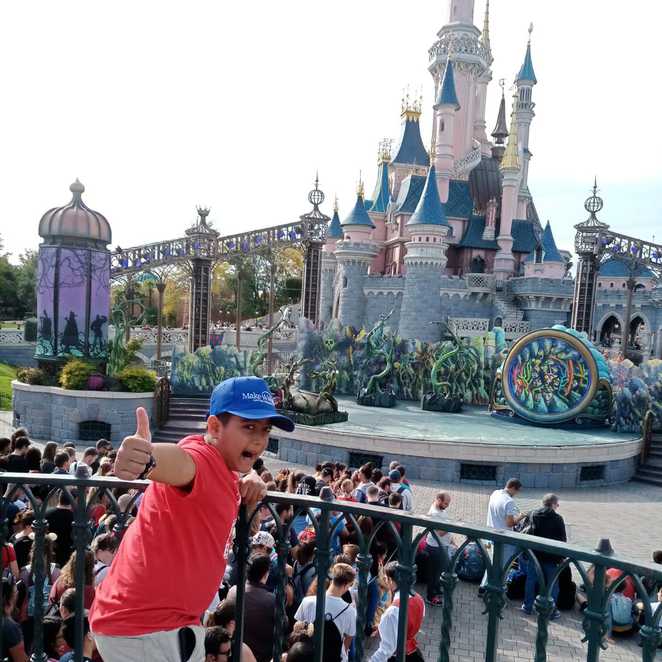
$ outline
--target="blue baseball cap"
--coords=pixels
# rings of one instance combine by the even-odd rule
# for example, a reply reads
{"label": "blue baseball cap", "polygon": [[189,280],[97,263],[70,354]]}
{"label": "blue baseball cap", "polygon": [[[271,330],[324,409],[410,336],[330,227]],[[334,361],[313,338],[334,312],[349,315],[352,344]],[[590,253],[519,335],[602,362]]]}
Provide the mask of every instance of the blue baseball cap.
{"label": "blue baseball cap", "polygon": [[266,382],[262,378],[248,376],[227,379],[217,385],[211,393],[209,415],[217,415],[223,413],[229,413],[247,419],[270,419],[275,426],[289,432],[293,431],[295,426],[291,419],[277,412],[275,408],[272,394]]}

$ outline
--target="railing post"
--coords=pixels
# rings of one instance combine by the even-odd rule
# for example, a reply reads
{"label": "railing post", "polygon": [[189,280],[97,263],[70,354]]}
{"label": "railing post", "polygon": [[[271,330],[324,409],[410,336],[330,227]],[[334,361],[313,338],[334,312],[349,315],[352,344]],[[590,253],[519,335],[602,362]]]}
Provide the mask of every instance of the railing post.
{"label": "railing post", "polygon": [[443,601],[442,610],[442,622],[440,646],[440,662],[450,662],[449,649],[450,651],[450,635],[452,627],[453,605],[453,594],[458,582],[458,577],[456,573],[451,570],[451,562],[445,549],[442,547],[446,569],[442,572],[441,579],[441,584]]}
{"label": "railing post", "polygon": [[73,492],[74,500],[73,506],[74,514],[73,530],[72,534],[76,556],[75,573],[76,600],[75,623],[75,641],[74,658],[75,662],[82,662],[83,656],[84,620],[85,614],[84,607],[86,550],[89,539],[89,524],[86,500],[86,488],[80,485]]}
{"label": "railing post", "polygon": [[45,534],[49,524],[45,518],[46,502],[40,506],[33,523],[34,538],[31,571],[35,595],[33,617],[33,651],[30,658],[32,662],[41,662],[46,660],[43,645],[43,588],[45,580],[46,569],[44,565]]}
{"label": "railing post", "polygon": [[357,620],[357,631],[354,648],[356,660],[362,660],[364,653],[364,644],[365,630],[367,625],[366,620],[368,602],[367,598],[368,586],[368,575],[372,560],[369,549],[369,538],[367,535],[363,540],[357,560],[359,582],[357,608],[358,613]]}
{"label": "railing post", "polygon": [[493,542],[493,551],[492,564],[488,571],[488,581],[485,587],[484,599],[488,616],[488,626],[485,658],[486,662],[496,662],[499,620],[502,618],[501,613],[505,604],[504,591],[502,572],[504,561],[504,543],[500,542]]}
{"label": "railing post", "polygon": [[[535,599],[535,607],[538,615],[537,624],[538,628],[536,638],[535,662],[546,662],[547,658],[546,649],[549,635],[548,630],[550,616],[556,607],[556,603],[552,598],[552,585],[547,586],[545,576],[541,565],[540,569],[541,571],[539,592]],[[527,559],[527,572],[535,571],[535,565],[531,559]]]}
{"label": "railing post", "polygon": [[287,525],[279,524],[278,529],[279,538],[276,545],[277,551],[277,557],[280,580],[276,587],[276,616],[274,624],[273,660],[280,660],[283,646],[283,624],[286,617],[286,598],[287,572],[286,565],[290,546],[287,534],[288,530]]}
{"label": "railing post", "polygon": [[315,662],[322,662],[324,646],[325,595],[325,583],[327,578],[330,561],[329,511],[328,505],[321,502],[321,512],[318,524],[318,530],[316,542],[316,564],[317,576],[316,609],[314,631]]}
{"label": "railing post", "polygon": [[584,613],[582,625],[586,635],[583,641],[588,642],[587,662],[598,662],[603,645],[603,640],[607,632],[607,606],[605,586],[606,568],[602,565],[595,565],[593,582],[588,591],[588,603]]}
{"label": "railing post", "polygon": [[397,649],[395,657],[399,662],[405,662],[406,654],[406,647],[408,615],[408,607],[409,595],[414,581],[415,569],[415,551],[412,544],[413,526],[403,521],[400,534],[401,540],[398,557],[398,587],[400,600],[398,626]]}
{"label": "railing post", "polygon": [[232,659],[241,660],[241,651],[243,639],[244,627],[244,608],[245,596],[246,568],[248,559],[249,543],[249,526],[246,506],[242,503],[240,506],[235,531],[234,551],[237,569],[238,569],[236,589],[236,605],[235,610],[236,626],[232,643]]}

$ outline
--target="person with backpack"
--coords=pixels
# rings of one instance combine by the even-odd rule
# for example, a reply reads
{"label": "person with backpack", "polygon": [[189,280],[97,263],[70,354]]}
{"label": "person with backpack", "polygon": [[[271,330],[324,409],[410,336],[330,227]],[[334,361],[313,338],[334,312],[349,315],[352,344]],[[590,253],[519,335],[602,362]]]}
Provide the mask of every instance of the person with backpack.
{"label": "person with backpack", "polygon": [[408,512],[412,511],[414,506],[413,498],[413,494],[411,490],[408,486],[401,482],[401,474],[396,468],[389,473],[389,478],[391,482],[391,494],[398,494],[402,500],[402,509]]}
{"label": "person with backpack", "polygon": [[[343,563],[336,563],[331,570],[331,582],[326,592],[324,615],[324,645],[323,662],[347,662],[349,650],[356,632],[356,624],[357,614],[354,606],[344,600],[342,596],[350,590],[356,578],[356,573],[350,565]],[[317,597],[314,595],[304,598],[295,615],[295,621],[300,622],[315,623]]]}
{"label": "person with backpack", "polygon": [[[440,579],[445,559],[449,560],[455,550],[452,544],[452,536],[449,532],[435,528],[436,538],[431,531],[425,539],[425,551],[428,563],[427,590],[427,602],[435,607],[441,605],[441,590]],[[441,522],[448,521],[447,510],[451,502],[450,493],[441,491],[437,494],[427,514],[431,518]]]}
{"label": "person with backpack", "polygon": [[294,592],[294,609],[296,610],[308,593],[308,591],[316,575],[315,560],[316,538],[314,530],[305,529],[299,536],[299,545],[293,550],[294,560],[293,571],[291,581]]}
{"label": "person with backpack", "polygon": [[356,501],[360,503],[367,503],[367,489],[374,484],[372,480],[373,467],[371,463],[366,463],[358,470],[359,481],[360,481],[353,494]]}
{"label": "person with backpack", "polygon": [[[397,648],[398,626],[400,615],[400,600],[398,580],[398,563],[393,561],[384,566],[384,572],[390,590],[393,596],[392,602],[382,616],[378,628],[380,639],[380,644],[378,649],[370,658],[369,662],[387,662],[395,656]],[[425,615],[425,606],[422,597],[418,594],[412,591],[409,596],[407,607],[407,622],[405,646],[406,662],[424,662],[424,658],[419,649],[416,639],[422,625]]]}
{"label": "person with backpack", "polygon": [[[557,511],[559,507],[559,499],[556,494],[550,493],[544,496],[542,500],[542,507],[534,511],[529,515],[530,525],[527,534],[563,542],[567,541],[565,525],[563,518]],[[531,560],[526,560],[526,574],[525,595],[521,610],[527,614],[532,614],[538,579],[534,565]],[[539,563],[547,586],[554,576],[562,557],[546,552],[534,551],[535,556]],[[551,598],[556,602],[559,592],[559,584],[557,580],[551,590]],[[550,616],[551,621],[560,618],[560,611],[555,607]]]}

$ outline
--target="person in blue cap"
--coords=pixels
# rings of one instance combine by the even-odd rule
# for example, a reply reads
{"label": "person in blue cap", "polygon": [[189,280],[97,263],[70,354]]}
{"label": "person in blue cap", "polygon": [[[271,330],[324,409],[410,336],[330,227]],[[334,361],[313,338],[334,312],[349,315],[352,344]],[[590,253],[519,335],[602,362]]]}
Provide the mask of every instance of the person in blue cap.
{"label": "person in blue cap", "polygon": [[200,617],[208,606],[223,577],[231,544],[231,535],[241,500],[251,509],[265,496],[264,483],[251,468],[266,448],[272,425],[291,432],[295,423],[276,411],[271,393],[265,381],[256,377],[236,377],[220,383],[211,394],[206,434],[188,436],[176,444],[152,444],[148,413],[138,407],[136,434],[123,439],[115,463],[115,476],[125,480],[147,477],[152,481],[144,495],[136,520],[127,530],[108,574],[97,590],[89,621],[104,662],[150,662],[157,659],[166,662],[204,662],[204,629],[200,625]]}

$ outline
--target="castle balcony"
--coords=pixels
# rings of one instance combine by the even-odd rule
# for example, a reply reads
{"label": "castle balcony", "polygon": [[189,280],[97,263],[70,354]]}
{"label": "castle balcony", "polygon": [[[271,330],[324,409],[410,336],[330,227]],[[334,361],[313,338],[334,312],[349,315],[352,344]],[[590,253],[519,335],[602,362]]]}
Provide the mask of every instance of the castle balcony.
{"label": "castle balcony", "polygon": [[467,285],[467,289],[473,292],[491,293],[495,291],[496,283],[495,275],[490,273],[467,273],[464,277]]}

